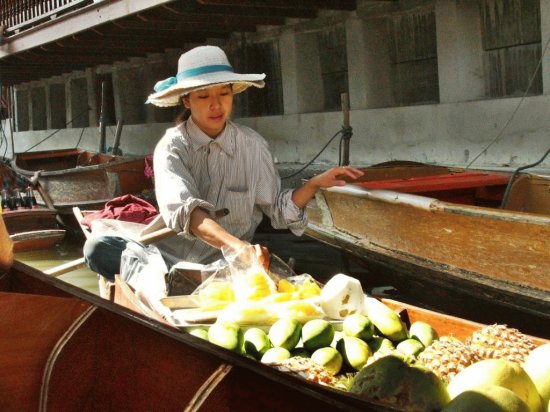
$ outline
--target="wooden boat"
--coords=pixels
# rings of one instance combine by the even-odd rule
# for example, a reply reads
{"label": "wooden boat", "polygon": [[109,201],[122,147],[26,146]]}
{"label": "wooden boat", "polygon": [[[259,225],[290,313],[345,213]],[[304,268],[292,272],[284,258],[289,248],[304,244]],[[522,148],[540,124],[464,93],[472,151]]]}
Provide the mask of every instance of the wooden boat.
{"label": "wooden boat", "polygon": [[76,148],[50,151],[28,152],[16,154],[12,163],[14,170],[24,176],[31,178],[36,172],[40,172],[38,181],[51,200],[53,207],[63,213],[72,214],[72,207],[76,206],[93,209],[100,208],[109,200],[122,194],[138,194],[147,189],[152,189],[152,181],[144,175],[145,162],[143,157],[125,157],[91,152]]}
{"label": "wooden boat", "polygon": [[55,210],[44,208],[26,209],[11,211],[4,211],[2,215],[4,219],[8,232],[14,244],[14,252],[22,252],[49,248],[62,241],[66,234],[66,230],[61,228],[56,219],[57,214]]}
{"label": "wooden boat", "polygon": [[[19,252],[49,248],[60,242],[66,234],[66,230],[61,228],[57,218],[57,214],[55,210],[44,207],[36,207],[34,208],[22,208],[15,210],[6,209],[2,211],[2,215],[11,239],[14,243],[14,251]],[[14,174],[6,164],[3,159],[0,163],[0,174],[1,176],[0,189],[6,188],[7,189],[18,187],[23,191],[25,190]]]}
{"label": "wooden boat", "polygon": [[531,333],[539,332],[550,338],[550,330],[541,326],[550,324],[550,186],[550,178],[533,174],[519,174],[508,192],[508,201],[501,210],[499,205],[505,193],[510,174],[443,167],[407,162],[398,162],[378,165],[364,169],[365,175],[358,181],[342,187],[321,190],[309,207],[309,221],[306,234],[316,239],[344,250],[366,269],[361,280],[366,283],[381,282],[395,286],[403,297],[430,307],[483,322],[496,321],[509,324]]}
{"label": "wooden boat", "polygon": [[[162,410],[209,411],[228,410],[251,411],[267,409],[271,410],[302,411],[308,409],[319,411],[347,410],[388,411],[394,409],[329,387],[310,382],[216,346],[176,328],[104,299],[45,274],[16,261],[9,272],[0,279],[0,334],[0,367],[7,372],[0,376],[0,406],[3,411],[40,410]],[[425,310],[396,301],[384,300],[386,304],[399,311],[406,323],[421,320],[431,323],[442,334],[451,333],[462,340],[484,325]],[[533,338],[538,345],[547,342],[539,338]]]}

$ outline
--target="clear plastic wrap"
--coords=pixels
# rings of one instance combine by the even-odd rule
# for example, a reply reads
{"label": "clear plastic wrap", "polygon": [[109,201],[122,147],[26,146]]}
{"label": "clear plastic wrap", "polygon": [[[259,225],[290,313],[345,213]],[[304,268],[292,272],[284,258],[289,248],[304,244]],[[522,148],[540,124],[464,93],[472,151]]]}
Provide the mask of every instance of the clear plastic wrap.
{"label": "clear plastic wrap", "polygon": [[276,292],[277,288],[276,284],[278,280],[268,273],[260,261],[257,249],[251,245],[235,250],[224,248],[222,250],[224,257],[228,264],[230,272],[236,301],[260,300]]}
{"label": "clear plastic wrap", "polygon": [[159,301],[167,295],[165,276],[168,271],[167,267],[161,254],[157,247],[150,245],[146,247],[130,241],[121,255],[121,262],[120,275],[123,281],[127,283],[135,292],[139,299],[150,308],[163,315],[167,312],[165,307]]}

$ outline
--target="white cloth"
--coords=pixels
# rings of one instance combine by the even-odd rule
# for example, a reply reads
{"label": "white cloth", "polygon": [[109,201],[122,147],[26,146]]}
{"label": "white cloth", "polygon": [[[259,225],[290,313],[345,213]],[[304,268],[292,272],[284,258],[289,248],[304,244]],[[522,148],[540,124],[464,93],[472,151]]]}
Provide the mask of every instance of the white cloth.
{"label": "white cloth", "polygon": [[216,139],[211,139],[190,119],[178,126],[168,129],[157,145],[154,153],[155,189],[160,212],[166,225],[181,235],[162,241],[160,249],[169,261],[183,260],[207,264],[221,258],[221,252],[193,236],[189,230],[190,214],[198,206],[210,211],[227,208],[230,214],[218,219],[218,223],[231,234],[245,241],[251,241],[264,212],[270,219],[272,226],[277,229],[289,228],[295,235],[301,235],[307,224],[307,214],[291,200],[292,190],[281,191],[280,179],[266,141],[256,132],[249,128],[229,121],[224,130]]}

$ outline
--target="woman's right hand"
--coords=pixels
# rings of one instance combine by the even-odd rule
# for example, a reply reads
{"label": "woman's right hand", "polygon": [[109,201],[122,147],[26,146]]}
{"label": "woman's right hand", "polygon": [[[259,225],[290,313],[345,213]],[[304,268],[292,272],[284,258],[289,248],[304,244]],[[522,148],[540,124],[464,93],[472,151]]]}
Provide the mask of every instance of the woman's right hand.
{"label": "woman's right hand", "polygon": [[262,265],[266,271],[269,270],[270,260],[270,253],[267,247],[257,244],[254,245],[254,246],[258,260]]}

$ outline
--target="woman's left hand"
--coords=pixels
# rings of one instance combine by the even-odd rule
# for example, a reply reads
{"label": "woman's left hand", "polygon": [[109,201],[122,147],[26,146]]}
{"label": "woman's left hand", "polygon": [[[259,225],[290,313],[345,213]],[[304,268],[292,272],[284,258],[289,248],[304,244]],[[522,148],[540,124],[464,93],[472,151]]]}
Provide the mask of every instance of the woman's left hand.
{"label": "woman's left hand", "polygon": [[342,178],[346,176],[354,180],[358,179],[359,177],[363,176],[364,172],[358,169],[348,166],[337,166],[339,167],[334,167],[320,174],[313,177],[309,180],[310,183],[320,188],[322,187],[343,186],[348,183]]}

